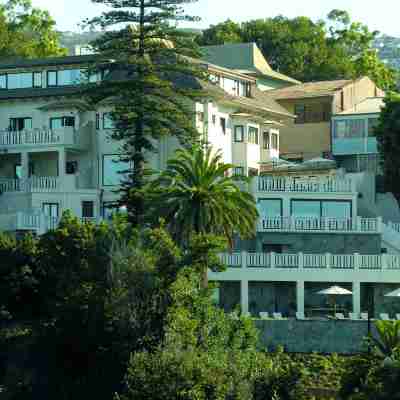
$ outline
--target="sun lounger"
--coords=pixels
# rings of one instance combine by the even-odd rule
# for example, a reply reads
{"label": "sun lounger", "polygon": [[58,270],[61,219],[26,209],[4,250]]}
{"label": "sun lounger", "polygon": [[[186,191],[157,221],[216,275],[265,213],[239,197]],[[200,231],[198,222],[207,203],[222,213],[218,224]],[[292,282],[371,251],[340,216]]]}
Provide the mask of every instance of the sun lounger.
{"label": "sun lounger", "polygon": [[280,313],[273,313],[273,318],[276,319],[282,319],[282,314]]}
{"label": "sun lounger", "polygon": [[387,321],[390,320],[389,314],[385,313],[381,313],[380,315],[380,319],[383,320]]}
{"label": "sun lounger", "polygon": [[341,320],[345,319],[345,317],[343,313],[336,313],[335,315],[336,319],[340,319]]}
{"label": "sun lounger", "polygon": [[364,320],[368,320],[368,313],[364,312],[362,313],[361,314],[361,319]]}
{"label": "sun lounger", "polygon": [[269,313],[267,312],[260,312],[259,314],[261,319],[268,319],[269,317]]}

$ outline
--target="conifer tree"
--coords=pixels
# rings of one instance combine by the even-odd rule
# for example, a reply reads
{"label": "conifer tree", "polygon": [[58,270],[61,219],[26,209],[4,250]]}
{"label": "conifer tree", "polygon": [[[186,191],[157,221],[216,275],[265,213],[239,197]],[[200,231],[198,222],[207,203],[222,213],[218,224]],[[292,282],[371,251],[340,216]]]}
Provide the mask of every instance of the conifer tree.
{"label": "conifer tree", "polygon": [[106,69],[105,77],[89,92],[94,100],[112,99],[113,112],[110,114],[114,122],[114,129],[111,138],[121,142],[121,160],[129,163],[120,191],[121,195],[120,205],[126,205],[130,221],[135,225],[142,225],[144,221],[145,197],[144,187],[149,175],[148,163],[151,153],[157,152],[157,139],[167,135],[172,135],[178,138],[182,144],[194,142],[197,134],[194,122],[194,101],[198,100],[202,94],[199,78],[204,77],[199,64],[193,61],[199,54],[192,37],[187,33],[177,28],[178,21],[196,21],[197,18],[186,15],[183,9],[184,3],[193,3],[198,0],[92,0],[92,2],[108,6],[112,9],[86,22],[89,26],[102,28],[105,33],[93,43],[93,47],[100,56],[93,70],[104,75]]}

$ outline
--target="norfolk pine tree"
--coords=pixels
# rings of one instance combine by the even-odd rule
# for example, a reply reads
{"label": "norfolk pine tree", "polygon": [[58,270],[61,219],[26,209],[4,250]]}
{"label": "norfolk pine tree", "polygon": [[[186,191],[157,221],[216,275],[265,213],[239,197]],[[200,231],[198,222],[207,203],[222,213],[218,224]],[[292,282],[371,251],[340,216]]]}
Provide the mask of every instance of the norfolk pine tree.
{"label": "norfolk pine tree", "polygon": [[143,225],[146,207],[144,186],[149,178],[150,172],[146,164],[149,160],[149,154],[157,152],[157,140],[164,136],[176,136],[182,144],[190,144],[198,138],[194,122],[194,101],[201,97],[202,91],[198,78],[205,77],[198,63],[193,63],[191,59],[199,55],[192,36],[176,28],[177,21],[195,21],[196,19],[185,14],[182,7],[186,3],[193,3],[198,0],[91,0],[96,3],[108,6],[112,9],[86,22],[91,27],[101,27],[105,33],[92,44],[99,55],[99,60],[91,72],[107,69],[106,77],[88,92],[96,102],[107,99],[111,100],[113,111],[111,115],[114,122],[114,128],[110,138],[121,142],[121,161],[129,163],[120,189],[121,197],[119,204],[127,207],[129,218],[134,225]]}

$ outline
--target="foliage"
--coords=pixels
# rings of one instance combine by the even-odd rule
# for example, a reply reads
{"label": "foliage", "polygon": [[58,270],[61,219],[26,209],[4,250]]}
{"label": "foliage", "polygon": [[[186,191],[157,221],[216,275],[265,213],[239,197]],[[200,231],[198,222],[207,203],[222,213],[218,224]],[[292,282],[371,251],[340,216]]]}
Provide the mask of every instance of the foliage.
{"label": "foliage", "polygon": [[400,95],[393,93],[388,93],[384,101],[385,104],[381,111],[379,119],[379,124],[375,130],[377,138],[379,150],[381,156],[384,178],[385,190],[388,192],[392,192],[399,201],[400,197],[400,189],[399,185],[400,177],[400,162],[398,156],[400,148]]}
{"label": "foliage", "polygon": [[113,111],[111,115],[114,121],[114,128],[111,137],[121,143],[121,160],[130,163],[124,174],[120,203],[127,206],[130,221],[136,226],[143,226],[146,200],[146,193],[143,188],[148,178],[151,153],[156,152],[158,139],[165,136],[176,136],[182,144],[191,142],[197,138],[197,132],[193,123],[194,117],[193,101],[201,98],[202,88],[197,78],[204,76],[202,69],[188,59],[198,54],[196,47],[191,35],[176,28],[176,21],[197,19],[183,14],[181,6],[194,0],[125,0],[122,8],[120,0],[91,0],[95,3],[102,4],[112,9],[86,22],[89,26],[104,29],[104,34],[91,44],[99,54],[100,62],[91,69],[107,77],[89,90],[89,94],[95,102],[112,99]]}
{"label": "foliage", "polygon": [[30,0],[7,0],[0,5],[0,58],[13,57],[24,57],[28,58],[41,57],[57,56],[66,54],[66,50],[61,47],[59,41],[59,35],[55,29],[55,22],[51,17],[48,12],[37,8],[33,8]]}
{"label": "foliage", "polygon": [[253,196],[241,190],[233,178],[228,175],[234,166],[224,163],[220,152],[214,153],[211,147],[204,150],[200,145],[189,150],[184,149],[176,151],[176,157],[168,161],[167,167],[153,183],[151,187],[156,201],[156,209],[166,220],[174,238],[181,243],[190,238],[192,233],[197,234],[206,234],[211,233],[227,238],[232,243],[235,232],[244,237],[250,237],[254,235],[256,222],[258,215]]}
{"label": "foliage", "polygon": [[379,338],[373,338],[374,343],[377,351],[382,357],[388,356],[390,357],[395,350],[400,349],[400,321],[389,321],[379,320],[375,322],[376,328]]}
{"label": "foliage", "polygon": [[313,22],[309,17],[297,17],[292,19],[282,16],[271,18],[253,20],[239,24],[229,20],[209,28],[197,39],[201,45],[208,45],[228,43],[253,42],[257,43],[273,69],[286,74],[301,81],[311,81],[341,79],[353,79],[367,75],[381,88],[386,90],[395,88],[397,76],[395,72],[382,62],[373,48],[373,42],[379,32],[370,32],[368,27],[358,22],[352,22],[348,13],[341,10],[332,10],[328,16],[328,20]]}

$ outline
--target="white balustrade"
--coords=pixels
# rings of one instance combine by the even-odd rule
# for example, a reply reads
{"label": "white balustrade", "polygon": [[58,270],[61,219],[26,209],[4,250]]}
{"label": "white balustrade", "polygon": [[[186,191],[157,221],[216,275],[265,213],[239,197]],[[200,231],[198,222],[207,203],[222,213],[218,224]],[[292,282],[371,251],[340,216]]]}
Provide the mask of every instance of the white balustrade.
{"label": "white balustrade", "polygon": [[56,176],[44,177],[37,176],[37,177],[34,176],[27,179],[10,179],[6,178],[0,179],[0,193],[15,192],[45,192],[56,191],[60,189],[60,184],[59,177]]}
{"label": "white balustrade", "polygon": [[317,178],[296,178],[273,176],[260,176],[258,179],[258,192],[303,192],[326,193],[333,193],[337,192],[346,193],[351,193],[355,192],[355,187],[353,182],[349,179],[335,177]]}
{"label": "white balustrade", "polygon": [[242,263],[242,257],[241,253],[224,253],[220,255],[220,260],[229,267],[238,267],[243,266],[247,268],[296,269],[324,269],[345,271],[348,270],[358,270],[358,269],[375,271],[384,270],[400,270],[400,255],[391,255],[387,254],[373,255],[369,255],[349,254],[345,255],[331,254],[305,254],[301,253],[295,254],[261,253],[253,252],[255,253],[245,253],[244,265]]}
{"label": "white balustrade", "polygon": [[359,217],[355,219],[347,218],[323,218],[301,217],[265,217],[261,216],[258,226],[258,231],[262,232],[275,231],[297,232],[314,231],[349,233],[379,233],[380,224],[378,218],[363,218]]}

